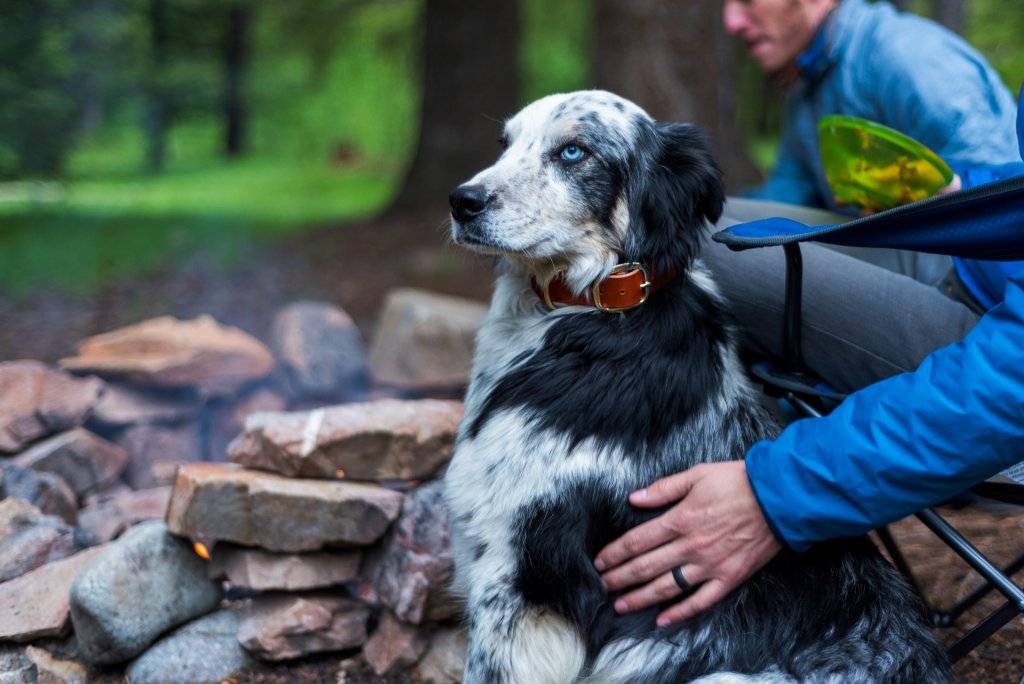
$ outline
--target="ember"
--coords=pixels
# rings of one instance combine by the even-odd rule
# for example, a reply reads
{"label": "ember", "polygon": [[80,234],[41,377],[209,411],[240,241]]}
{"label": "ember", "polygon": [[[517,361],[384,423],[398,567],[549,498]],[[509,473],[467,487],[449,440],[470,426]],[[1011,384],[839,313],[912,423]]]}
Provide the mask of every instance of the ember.
{"label": "ember", "polygon": [[206,545],[201,542],[196,541],[193,545],[193,548],[196,554],[205,560],[210,560],[210,553]]}

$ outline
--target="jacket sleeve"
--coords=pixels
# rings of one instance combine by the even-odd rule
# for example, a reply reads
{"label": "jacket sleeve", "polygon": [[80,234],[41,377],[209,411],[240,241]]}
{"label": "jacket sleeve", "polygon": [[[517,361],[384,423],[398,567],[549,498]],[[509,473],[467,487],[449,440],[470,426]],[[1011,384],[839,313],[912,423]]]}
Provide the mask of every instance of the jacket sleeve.
{"label": "jacket sleeve", "polygon": [[852,394],[828,416],[794,422],[775,440],[756,443],[746,455],[748,476],[769,523],[779,538],[798,551],[818,540],[859,535],[946,499],[1024,459],[1024,273],[1017,273],[1008,283],[1004,302],[989,311],[963,340],[931,353],[915,372],[898,375]]}

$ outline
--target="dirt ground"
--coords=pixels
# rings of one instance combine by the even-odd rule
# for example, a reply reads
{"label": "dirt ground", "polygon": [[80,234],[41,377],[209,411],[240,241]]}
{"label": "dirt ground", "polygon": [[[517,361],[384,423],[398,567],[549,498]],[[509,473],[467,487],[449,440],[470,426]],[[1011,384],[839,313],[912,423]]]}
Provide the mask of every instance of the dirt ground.
{"label": "dirt ground", "polygon": [[[395,286],[417,287],[484,300],[490,296],[492,277],[488,261],[464,253],[447,242],[444,206],[435,210],[389,217],[297,235],[270,243],[254,244],[236,258],[238,267],[224,269],[202,253],[166,267],[162,272],[111,285],[91,295],[45,292],[18,299],[0,295],[0,360],[23,358],[55,360],[72,352],[75,340],[156,315],[169,314],[185,318],[208,312],[222,322],[239,326],[266,340],[274,312],[282,305],[300,298],[322,299],[343,305],[370,339],[376,314],[387,290]],[[894,532],[930,600],[942,608],[972,590],[977,579],[954,553],[940,544],[918,521],[910,519],[894,525]],[[957,681],[991,684],[1022,684],[1024,675],[1024,621],[1018,617],[956,666]],[[966,509],[945,511],[952,523],[988,554],[1005,564],[1024,551],[1024,511],[1009,517]],[[343,682],[347,684],[376,681],[398,684],[409,680],[402,675],[383,680],[353,663],[333,656],[301,665],[277,668],[241,682]],[[963,616],[955,627],[937,632],[949,644],[1003,601],[994,594]]]}

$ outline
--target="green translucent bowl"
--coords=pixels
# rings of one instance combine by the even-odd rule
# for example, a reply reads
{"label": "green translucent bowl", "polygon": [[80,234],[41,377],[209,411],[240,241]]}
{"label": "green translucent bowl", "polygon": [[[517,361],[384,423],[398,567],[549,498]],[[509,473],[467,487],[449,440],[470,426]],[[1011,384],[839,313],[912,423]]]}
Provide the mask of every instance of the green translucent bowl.
{"label": "green translucent bowl", "polygon": [[893,129],[865,119],[842,115],[831,115],[822,118],[818,126],[821,158],[824,170],[837,202],[874,212],[925,199],[932,196],[951,183],[954,177],[952,169],[934,152],[919,142]]}

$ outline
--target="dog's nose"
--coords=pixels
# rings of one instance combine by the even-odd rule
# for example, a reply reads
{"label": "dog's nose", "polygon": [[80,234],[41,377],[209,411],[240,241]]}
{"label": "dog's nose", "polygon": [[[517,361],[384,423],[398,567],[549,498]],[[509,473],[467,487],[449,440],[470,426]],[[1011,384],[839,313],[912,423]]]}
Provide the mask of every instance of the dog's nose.
{"label": "dog's nose", "polygon": [[450,194],[449,200],[453,217],[460,222],[468,222],[478,216],[486,209],[488,202],[488,196],[483,185],[462,185]]}

